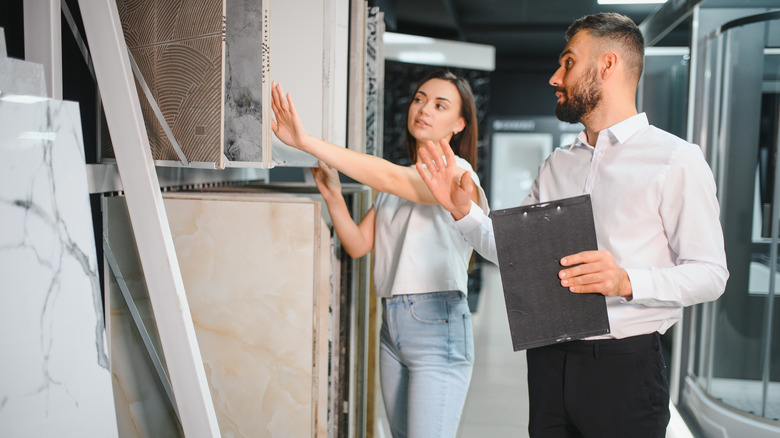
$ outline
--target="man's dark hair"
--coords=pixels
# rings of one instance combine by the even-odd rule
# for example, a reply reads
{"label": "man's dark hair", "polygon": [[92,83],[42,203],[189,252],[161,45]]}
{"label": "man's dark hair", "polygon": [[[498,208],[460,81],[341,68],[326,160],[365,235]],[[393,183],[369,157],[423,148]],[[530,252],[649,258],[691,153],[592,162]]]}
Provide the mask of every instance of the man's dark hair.
{"label": "man's dark hair", "polygon": [[566,33],[566,40],[568,41],[581,31],[586,31],[592,36],[605,42],[604,50],[615,44],[619,45],[629,68],[635,75],[637,82],[643,70],[644,50],[644,39],[642,33],[633,20],[624,15],[616,13],[601,13],[582,17],[575,21],[568,29]]}

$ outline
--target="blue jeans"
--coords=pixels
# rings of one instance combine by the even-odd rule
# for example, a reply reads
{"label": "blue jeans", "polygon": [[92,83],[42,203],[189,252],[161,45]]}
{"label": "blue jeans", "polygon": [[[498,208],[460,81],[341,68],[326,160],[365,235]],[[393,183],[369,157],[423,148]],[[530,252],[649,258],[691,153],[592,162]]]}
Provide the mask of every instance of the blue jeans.
{"label": "blue jeans", "polygon": [[473,337],[471,316],[465,296],[460,291],[450,291],[396,296],[383,299],[383,322],[380,334],[380,375],[383,397],[393,438],[407,438],[455,437],[470,382],[473,366]]}

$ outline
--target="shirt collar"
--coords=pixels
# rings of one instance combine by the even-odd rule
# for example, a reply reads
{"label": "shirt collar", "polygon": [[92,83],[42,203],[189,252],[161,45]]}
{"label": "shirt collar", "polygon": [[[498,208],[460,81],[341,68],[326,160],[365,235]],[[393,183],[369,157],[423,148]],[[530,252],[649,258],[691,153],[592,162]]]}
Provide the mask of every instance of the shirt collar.
{"label": "shirt collar", "polygon": [[[613,125],[605,129],[606,133],[609,133],[619,143],[623,143],[633,136],[633,135],[650,125],[649,124],[646,113],[639,113]],[[577,136],[571,147],[582,146],[589,146],[587,140],[586,131],[582,130]]]}
{"label": "shirt collar", "polygon": [[613,125],[607,129],[619,143],[623,143],[626,141],[639,131],[649,126],[649,123],[645,112],[635,115]]}

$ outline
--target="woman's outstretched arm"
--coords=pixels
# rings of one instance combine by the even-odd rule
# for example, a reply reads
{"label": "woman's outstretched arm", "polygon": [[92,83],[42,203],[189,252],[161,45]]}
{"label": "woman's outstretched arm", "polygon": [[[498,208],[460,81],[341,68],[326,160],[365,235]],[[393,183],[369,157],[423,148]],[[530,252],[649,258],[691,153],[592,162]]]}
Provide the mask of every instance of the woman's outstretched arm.
{"label": "woman's outstretched arm", "polygon": [[286,144],[310,154],[353,179],[378,191],[392,194],[411,201],[426,204],[438,204],[414,168],[397,165],[376,156],[361,153],[326,142],[306,133],[289,93],[285,96],[280,84],[272,84],[272,109],[276,118],[272,122],[272,129],[277,137]]}
{"label": "woman's outstretched arm", "polygon": [[326,203],[336,233],[343,247],[351,257],[358,258],[368,253],[373,248],[374,238],[375,211],[372,207],[358,225],[351,216],[341,191],[341,186],[337,171],[320,161],[320,167],[311,169],[316,184]]}

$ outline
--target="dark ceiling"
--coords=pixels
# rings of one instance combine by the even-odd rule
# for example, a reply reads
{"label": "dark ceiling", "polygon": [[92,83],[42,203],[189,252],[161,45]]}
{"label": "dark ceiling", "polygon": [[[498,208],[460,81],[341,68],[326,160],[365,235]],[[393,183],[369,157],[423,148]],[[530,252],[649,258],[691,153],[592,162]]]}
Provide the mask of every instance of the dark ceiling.
{"label": "dark ceiling", "polygon": [[[584,15],[601,12],[617,12],[625,14],[639,24],[658,8],[659,4],[629,5],[599,5],[596,0],[379,0],[374,3],[384,12],[387,31],[451,40],[457,40],[495,46],[497,66],[513,67],[528,70],[538,64],[548,71],[551,62],[555,62],[565,44],[564,34],[569,25],[576,19]],[[679,33],[679,45],[687,45],[688,33],[684,30]]]}
{"label": "dark ceiling", "polygon": [[[599,5],[596,0],[369,0],[370,5],[379,6],[385,15],[386,31],[492,45],[496,48],[496,69],[520,71],[549,71],[551,61],[557,63],[558,56],[565,45],[564,34],[570,23],[584,15],[602,12],[615,12],[626,14],[639,25],[663,5],[656,4],[616,5]],[[664,12],[684,10],[689,11],[695,5],[704,8],[737,9],[776,9],[780,4],[780,0],[670,0]],[[685,18],[659,40],[653,42],[655,46],[689,47],[691,20],[687,13]],[[663,18],[655,20],[655,24],[667,23],[668,14],[658,14]]]}

